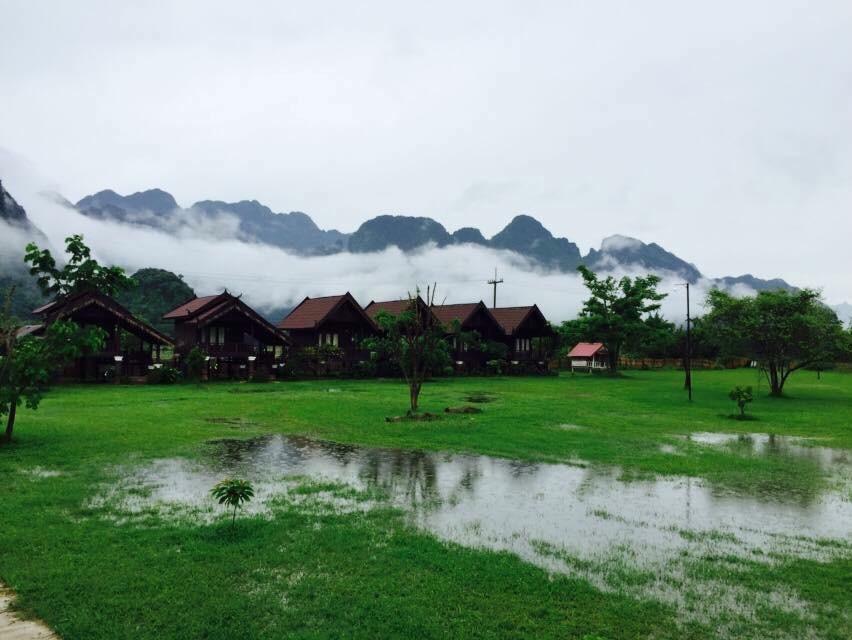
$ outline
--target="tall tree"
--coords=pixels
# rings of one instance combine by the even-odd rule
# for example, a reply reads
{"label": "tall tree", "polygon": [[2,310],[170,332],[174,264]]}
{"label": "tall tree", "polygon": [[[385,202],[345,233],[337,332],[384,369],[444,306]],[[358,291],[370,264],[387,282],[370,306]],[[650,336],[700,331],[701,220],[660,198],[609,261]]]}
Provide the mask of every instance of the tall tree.
{"label": "tall tree", "polygon": [[19,338],[21,327],[13,317],[11,311],[12,290],[10,290],[0,313],[0,416],[6,416],[6,424],[1,443],[11,443],[18,408],[23,404],[29,409],[37,409],[54,372],[84,352],[101,348],[105,336],[101,329],[94,327],[84,329],[69,321],[54,322],[46,328],[43,337],[28,335]]}
{"label": "tall tree", "polygon": [[429,374],[437,368],[443,368],[449,361],[449,357],[443,329],[431,310],[434,300],[435,292],[431,290],[430,299],[424,303],[417,288],[414,296],[410,295],[406,309],[398,315],[393,315],[383,311],[378,314],[377,321],[382,331],[380,336],[367,339],[365,345],[398,365],[409,388],[410,407],[409,414],[414,414],[418,411],[419,396],[424,382]]}
{"label": "tall tree", "polygon": [[608,369],[613,375],[617,370],[618,360],[625,345],[636,342],[647,332],[648,328],[644,320],[646,315],[661,308],[659,302],[667,295],[656,291],[661,278],[653,275],[633,278],[623,277],[617,280],[610,275],[603,279],[582,264],[578,269],[591,295],[585,302],[580,315],[585,321],[585,328],[588,338],[602,342],[607,349]]}
{"label": "tall tree", "polygon": [[706,297],[710,311],[703,320],[713,332],[727,354],[747,357],[758,362],[769,383],[771,396],[780,396],[790,375],[801,368],[835,359],[841,353],[844,338],[842,324],[832,310],[822,304],[818,292],[806,289],[791,293],[783,290],[759,292],[756,296],[737,298],[715,288]]}
{"label": "tall tree", "polygon": [[66,238],[66,252],[69,257],[63,267],[59,268],[55,259],[47,249],[40,250],[35,243],[28,243],[24,260],[31,265],[30,274],[36,277],[39,286],[45,294],[60,297],[83,291],[94,290],[109,296],[114,296],[119,292],[134,285],[134,281],[126,275],[123,269],[117,266],[103,266],[91,257],[91,249],[84,243],[82,235],[74,235]]}

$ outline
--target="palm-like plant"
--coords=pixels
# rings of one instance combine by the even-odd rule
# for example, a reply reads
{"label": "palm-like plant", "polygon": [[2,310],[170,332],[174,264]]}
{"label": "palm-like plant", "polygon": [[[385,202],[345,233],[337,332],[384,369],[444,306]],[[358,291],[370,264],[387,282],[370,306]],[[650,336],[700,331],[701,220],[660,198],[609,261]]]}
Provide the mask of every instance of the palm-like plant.
{"label": "palm-like plant", "polygon": [[234,526],[237,509],[241,507],[243,503],[249,502],[254,495],[254,489],[250,482],[246,480],[233,478],[226,478],[215,485],[210,494],[217,500],[219,504],[223,504],[233,508],[232,523],[232,527]]}

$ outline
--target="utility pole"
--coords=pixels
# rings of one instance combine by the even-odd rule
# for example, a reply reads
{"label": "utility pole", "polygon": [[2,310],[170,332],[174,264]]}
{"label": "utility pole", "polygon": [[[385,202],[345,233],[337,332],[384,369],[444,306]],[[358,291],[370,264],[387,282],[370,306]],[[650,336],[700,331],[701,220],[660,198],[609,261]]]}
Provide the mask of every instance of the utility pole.
{"label": "utility pole", "polygon": [[690,282],[685,282],[686,292],[687,313],[686,318],[686,348],[685,371],[685,387],[688,391],[689,402],[692,402],[692,387],[691,364],[691,355],[692,351],[691,338],[690,294]]}
{"label": "utility pole", "polygon": [[487,281],[488,284],[493,285],[493,304],[492,308],[496,308],[497,285],[504,282],[503,278],[497,279],[497,270],[495,267],[494,275],[494,279]]}

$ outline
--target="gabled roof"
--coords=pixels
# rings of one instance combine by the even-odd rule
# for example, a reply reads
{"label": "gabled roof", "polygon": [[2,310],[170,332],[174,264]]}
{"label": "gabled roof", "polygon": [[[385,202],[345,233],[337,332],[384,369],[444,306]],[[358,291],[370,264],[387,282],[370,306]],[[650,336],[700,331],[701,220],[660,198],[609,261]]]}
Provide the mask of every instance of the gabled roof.
{"label": "gabled roof", "polygon": [[499,323],[485,304],[481,301],[473,303],[465,303],[445,305],[434,305],[432,309],[438,319],[446,330],[450,330],[454,321],[458,320],[462,327],[479,311],[483,311],[491,320],[498,329],[500,327]]}
{"label": "gabled roof", "polygon": [[176,308],[168,312],[161,317],[165,320],[187,318],[209,303],[218,298],[222,297],[223,293],[217,295],[213,295],[193,298],[185,302]]}
{"label": "gabled roof", "polygon": [[383,311],[392,315],[397,316],[409,309],[410,299],[400,299],[402,300],[380,301],[371,301],[365,308],[366,313],[375,320],[379,313]]}
{"label": "gabled roof", "polygon": [[171,346],[173,345],[172,340],[145,322],[137,318],[127,309],[112,298],[96,291],[81,291],[55,300],[34,310],[33,313],[44,318],[44,326],[58,320],[68,318],[77,312],[87,307],[94,306],[101,308],[119,319],[125,325],[127,329],[147,339],[150,343]]}
{"label": "gabled roof", "polygon": [[526,322],[537,319],[546,326],[546,331],[541,335],[552,335],[553,332],[547,324],[547,321],[536,304],[529,306],[505,307],[489,309],[491,313],[498,322],[506,335],[511,337],[517,330],[521,329]]}
{"label": "gabled roof", "polygon": [[377,330],[378,328],[373,320],[357,302],[350,292],[341,295],[313,298],[307,297],[298,305],[277,325],[279,329],[288,330],[306,330],[313,329],[319,326],[339,308],[348,302],[352,305],[370,327]]}
{"label": "gabled roof", "polygon": [[188,301],[164,315],[162,319],[171,319],[202,327],[230,312],[234,311],[245,316],[263,330],[267,332],[272,341],[284,342],[285,339],[275,326],[264,318],[248,305],[241,300],[240,296],[234,296],[226,290],[222,294],[198,297]]}
{"label": "gabled roof", "polygon": [[574,346],[568,354],[568,357],[591,357],[598,354],[602,350],[606,351],[602,342],[591,343],[581,342]]}

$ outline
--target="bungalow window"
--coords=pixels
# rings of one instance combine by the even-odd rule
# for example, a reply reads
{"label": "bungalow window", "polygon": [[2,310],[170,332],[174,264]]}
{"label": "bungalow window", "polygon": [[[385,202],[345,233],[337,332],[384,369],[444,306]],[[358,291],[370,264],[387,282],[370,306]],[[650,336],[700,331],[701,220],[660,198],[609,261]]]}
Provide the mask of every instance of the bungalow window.
{"label": "bungalow window", "polygon": [[337,347],[339,344],[339,335],[336,333],[320,333],[318,337],[318,345],[321,346],[328,345]]}
{"label": "bungalow window", "polygon": [[224,344],[225,340],[225,327],[208,327],[208,343],[215,345],[220,345]]}
{"label": "bungalow window", "polygon": [[515,352],[527,352],[531,350],[531,346],[530,339],[526,338],[516,338],[515,343]]}

